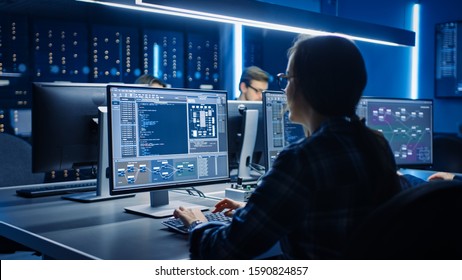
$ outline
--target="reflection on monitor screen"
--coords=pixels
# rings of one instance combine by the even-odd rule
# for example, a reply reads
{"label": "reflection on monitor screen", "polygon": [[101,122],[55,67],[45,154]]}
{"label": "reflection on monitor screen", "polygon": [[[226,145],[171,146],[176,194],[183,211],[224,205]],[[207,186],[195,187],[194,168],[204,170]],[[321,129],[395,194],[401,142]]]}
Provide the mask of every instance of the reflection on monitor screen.
{"label": "reflection on monitor screen", "polygon": [[108,86],[109,138],[110,147],[109,164],[111,169],[110,188],[111,194],[119,194],[151,191],[151,204],[124,208],[129,212],[158,217],[170,216],[178,205],[189,206],[183,202],[169,202],[167,189],[219,182],[229,181],[228,159],[227,112],[227,94],[223,91],[193,90],[120,86]]}
{"label": "reflection on monitor screen", "polygon": [[389,98],[385,98],[363,97],[360,101],[357,108],[357,115],[361,118],[365,118],[366,125],[371,128],[380,131],[388,141],[395,157],[396,163],[399,167],[418,167],[431,166],[433,162],[432,144],[433,138],[433,104],[432,100],[397,99]]}
{"label": "reflection on monitor screen", "polygon": [[266,145],[265,153],[267,165],[266,168],[269,170],[280,152],[282,151],[284,147],[305,137],[304,129],[302,125],[293,123],[289,120],[287,108],[287,98],[283,91],[265,91],[263,95],[264,118],[266,141],[265,147]]}

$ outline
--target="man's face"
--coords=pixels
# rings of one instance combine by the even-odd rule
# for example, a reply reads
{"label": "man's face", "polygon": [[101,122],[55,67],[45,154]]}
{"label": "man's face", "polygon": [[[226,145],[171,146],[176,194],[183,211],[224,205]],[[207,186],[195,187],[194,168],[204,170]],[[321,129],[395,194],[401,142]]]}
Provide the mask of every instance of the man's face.
{"label": "man's face", "polygon": [[253,101],[261,101],[262,99],[262,92],[268,89],[268,82],[263,81],[251,80],[250,85],[248,86],[244,84],[246,83],[241,83],[241,87],[242,97],[244,97],[244,100]]}

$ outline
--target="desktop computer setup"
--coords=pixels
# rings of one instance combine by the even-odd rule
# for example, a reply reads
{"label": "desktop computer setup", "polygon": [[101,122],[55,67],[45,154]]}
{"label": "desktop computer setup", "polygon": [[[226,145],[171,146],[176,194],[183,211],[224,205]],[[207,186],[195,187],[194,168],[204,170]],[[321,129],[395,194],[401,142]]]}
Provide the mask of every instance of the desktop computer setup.
{"label": "desktop computer setup", "polygon": [[106,84],[58,82],[54,83],[33,83],[32,128],[33,132],[32,143],[32,172],[47,172],[53,170],[58,170],[82,168],[96,168],[96,178],[83,180],[41,184],[32,187],[17,189],[17,195],[25,197],[34,197],[64,194],[62,198],[82,202],[90,202],[128,197],[129,196],[109,196],[109,183],[106,172],[108,166],[107,155],[108,148],[107,131],[106,90]]}
{"label": "desktop computer setup", "polygon": [[140,192],[150,192],[150,204],[125,207],[127,212],[159,218],[171,216],[174,209],[180,206],[207,208],[200,205],[189,204],[184,201],[169,201],[168,190],[189,186],[229,182],[227,111],[227,95],[226,91],[208,90],[171,89],[147,88],[128,86],[107,86],[109,126],[109,154],[110,176],[110,195],[130,194]]}
{"label": "desktop computer setup", "polygon": [[[52,170],[59,170],[86,167],[96,168],[96,179],[47,183],[18,190],[17,194],[24,197],[33,197],[66,194],[62,198],[80,202],[91,202],[133,196],[133,194],[126,194],[110,195],[109,191],[108,168],[108,136],[106,88],[108,84],[57,82],[53,83],[33,83],[34,108],[33,125],[34,136],[33,141],[33,172],[48,172]],[[233,118],[230,123],[235,124],[231,130],[245,138],[240,125],[246,121],[241,111],[231,105]],[[262,133],[261,128],[258,133],[258,148],[245,148],[246,154],[251,154],[247,158],[253,157],[253,150],[257,151],[255,158],[259,158],[263,154]],[[249,102],[245,107],[258,113],[258,120],[261,126],[261,102]],[[240,155],[241,146],[246,144],[241,142],[239,147],[230,145],[230,151]],[[249,137],[252,133],[247,133],[246,143],[255,142],[255,136]],[[197,142],[197,150],[201,150],[201,145],[210,144],[202,140]],[[168,89],[164,94],[171,94],[176,91]],[[131,87],[143,87],[138,84]],[[252,125],[253,131],[257,131]]]}
{"label": "desktop computer setup", "polygon": [[[290,121],[288,116],[286,95],[281,91],[264,91],[262,102],[227,100],[227,92],[217,90],[169,89],[151,88],[137,85],[54,83],[34,83],[33,128],[33,167],[35,172],[40,172],[89,164],[98,165],[97,179],[78,183],[94,185],[95,189],[90,192],[66,195],[62,198],[83,202],[90,202],[132,196],[139,192],[150,192],[150,204],[125,207],[127,212],[151,216],[157,218],[171,216],[177,206],[208,208],[200,205],[189,205],[183,201],[169,201],[168,190],[218,183],[232,183],[225,191],[225,197],[246,202],[252,193],[259,176],[271,167],[278,154],[288,145],[305,137],[303,127]],[[390,144],[399,167],[414,167],[423,168],[432,164],[433,107],[432,100],[419,100],[387,98],[363,97],[358,105],[357,114],[364,119],[368,126],[383,133]],[[253,166],[263,166],[257,171],[253,170]]]}
{"label": "desktop computer setup", "polygon": [[[226,92],[178,89],[156,89],[139,86],[71,83],[34,83],[34,132],[33,151],[34,171],[58,170],[88,164],[98,166],[97,178],[89,183],[96,184],[97,189],[87,193],[77,193],[63,196],[63,198],[81,202],[90,202],[116,198],[122,198],[148,188],[158,189],[199,185],[214,182],[216,178],[203,176],[216,169],[220,171],[218,180],[230,180],[229,172],[235,172],[230,166],[237,163],[231,159],[230,154],[240,165],[239,174],[232,189],[246,192],[246,200],[256,181],[262,174],[266,165],[265,125],[263,121],[265,113],[261,102],[226,100]],[[126,87],[134,91],[154,95],[152,99],[146,98],[146,102],[136,101],[112,101],[115,95],[109,95],[109,91],[121,91]],[[115,124],[116,118],[112,117],[116,102],[126,105],[131,104],[133,124],[129,126],[125,123]],[[106,170],[109,166],[114,180],[125,178],[125,188],[120,181],[116,187],[110,190]],[[119,160],[116,167],[110,160],[118,153],[132,161],[123,165]],[[218,97],[212,99],[213,109],[202,107],[208,102],[210,92]],[[144,162],[137,167],[133,158],[142,157]],[[260,166],[260,173],[251,170],[252,166]],[[286,97],[282,92],[271,92],[279,96]],[[220,156],[211,156],[219,148]],[[156,162],[145,159],[152,155]],[[127,140],[128,131],[132,133],[131,138]],[[116,145],[123,145],[117,153]],[[157,193],[153,201],[158,201],[159,194]],[[220,100],[220,105],[214,104],[215,100]],[[194,101],[201,104],[194,108]],[[143,182],[143,186],[138,186],[138,182]],[[181,122],[177,126],[173,122]],[[81,110],[74,110],[77,106]]]}
{"label": "desktop computer setup", "polygon": [[[109,126],[110,193],[113,195],[150,192],[150,203],[125,207],[126,212],[158,218],[170,217],[175,209],[180,206],[198,208],[205,211],[209,208],[199,204],[191,204],[186,201],[170,201],[168,191],[187,186],[223,183],[230,183],[230,167],[229,151],[230,131],[240,131],[229,125],[230,103],[236,106],[235,115],[239,112],[241,126],[242,143],[239,163],[245,162],[244,168],[248,168],[254,153],[258,131],[264,136],[264,129],[257,130],[259,115],[274,128],[278,126],[283,129],[284,145],[295,139],[297,131],[299,138],[304,136],[302,127],[291,123],[285,115],[286,98],[282,92],[268,92],[264,95],[268,97],[268,102],[239,102],[227,101],[227,92],[214,90],[166,89],[145,88],[129,86],[107,86]],[[235,187],[225,189],[225,196],[236,200],[247,201],[252,192],[251,183],[241,174],[243,167],[238,169],[238,181]],[[167,219],[163,224],[184,233],[185,229],[181,227],[181,223]],[[250,175],[248,171],[244,169],[243,174]],[[260,148],[266,149],[264,143]],[[262,128],[270,127],[263,124]]]}

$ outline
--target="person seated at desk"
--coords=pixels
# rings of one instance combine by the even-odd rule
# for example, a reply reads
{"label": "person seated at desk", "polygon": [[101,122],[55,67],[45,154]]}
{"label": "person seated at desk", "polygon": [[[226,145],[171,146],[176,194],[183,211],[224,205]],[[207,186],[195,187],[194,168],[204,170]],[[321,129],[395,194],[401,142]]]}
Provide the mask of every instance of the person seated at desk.
{"label": "person seated at desk", "polygon": [[240,81],[239,85],[239,89],[241,93],[238,100],[251,101],[262,101],[262,92],[268,89],[268,85],[269,77],[267,73],[260,68],[256,66],[250,66],[243,71]]}
{"label": "person seated at desk", "polygon": [[145,74],[141,76],[137,78],[138,79],[134,82],[137,84],[145,84],[152,87],[159,88],[165,88],[167,85],[161,80],[150,74]]}
{"label": "person seated at desk", "polygon": [[205,221],[203,214],[197,210],[180,207],[174,211],[174,216],[181,219],[185,225],[190,227],[190,251],[192,259],[252,259],[267,251],[279,241],[282,252],[281,258],[294,259],[340,259],[352,233],[370,212],[400,191],[400,187],[393,154],[385,138],[365,126],[354,112],[365,87],[367,79],[365,64],[361,53],[353,42],[343,37],[331,36],[306,37],[301,35],[289,51],[289,61],[286,74],[277,75],[279,79],[288,79],[286,90],[290,121],[302,124],[310,136],[288,146],[280,153],[271,169],[260,179],[254,192],[245,206],[228,199],[219,202],[214,211],[236,210],[229,225]]}

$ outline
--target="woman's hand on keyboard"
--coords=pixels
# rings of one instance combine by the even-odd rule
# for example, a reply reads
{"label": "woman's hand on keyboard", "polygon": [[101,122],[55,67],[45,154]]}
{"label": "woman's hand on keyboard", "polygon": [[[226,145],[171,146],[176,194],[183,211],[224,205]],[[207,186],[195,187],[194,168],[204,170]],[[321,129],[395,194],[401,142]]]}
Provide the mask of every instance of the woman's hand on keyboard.
{"label": "woman's hand on keyboard", "polygon": [[455,176],[455,174],[446,172],[437,172],[429,176],[427,180],[429,181],[446,180],[453,180]]}
{"label": "woman's hand on keyboard", "polygon": [[226,198],[222,200],[215,205],[215,209],[211,212],[215,213],[224,211],[224,215],[228,216],[232,216],[234,214],[234,210],[244,207],[245,205],[244,203],[235,201],[227,198]]}
{"label": "woman's hand on keyboard", "polygon": [[191,209],[180,206],[179,208],[175,209],[173,214],[175,218],[180,218],[185,226],[188,227],[195,221],[198,221],[207,222],[207,220],[203,213],[201,212],[200,208],[191,208]]}

